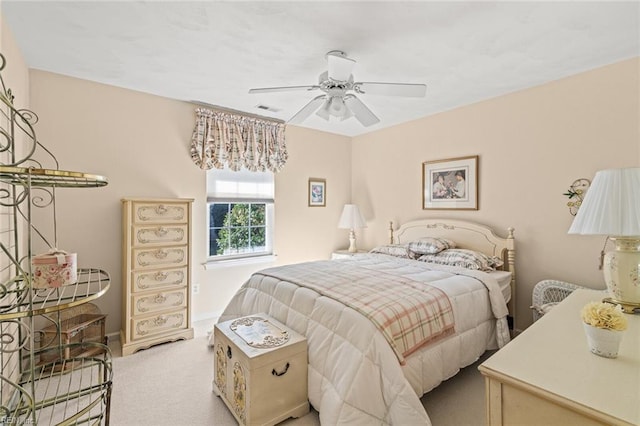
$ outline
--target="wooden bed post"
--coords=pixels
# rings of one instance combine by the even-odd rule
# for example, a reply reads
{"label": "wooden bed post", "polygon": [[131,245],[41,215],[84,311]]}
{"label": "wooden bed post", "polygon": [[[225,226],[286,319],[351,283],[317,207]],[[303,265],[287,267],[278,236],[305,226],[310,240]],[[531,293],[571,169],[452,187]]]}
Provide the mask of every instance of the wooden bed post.
{"label": "wooden bed post", "polygon": [[394,240],[393,221],[390,221],[389,224],[389,230],[390,240],[390,244],[394,244]]}
{"label": "wooden bed post", "polygon": [[513,320],[513,329],[514,335],[517,329],[516,324],[516,307],[517,303],[515,295],[516,295],[516,287],[515,282],[516,278],[515,265],[515,242],[514,233],[515,229],[512,227],[508,227],[507,246],[507,258],[508,268],[511,273],[511,284],[510,282],[512,296],[510,302],[510,309]]}

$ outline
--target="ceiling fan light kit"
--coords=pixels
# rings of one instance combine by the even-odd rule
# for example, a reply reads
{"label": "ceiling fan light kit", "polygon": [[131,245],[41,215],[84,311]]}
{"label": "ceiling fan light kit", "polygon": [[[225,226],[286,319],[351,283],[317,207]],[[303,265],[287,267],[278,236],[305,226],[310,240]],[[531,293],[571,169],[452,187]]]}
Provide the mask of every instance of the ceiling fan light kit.
{"label": "ceiling fan light kit", "polygon": [[410,97],[424,97],[426,93],[426,85],[422,84],[389,83],[371,82],[354,82],[352,72],[356,62],[352,59],[348,58],[344,52],[334,49],[326,54],[328,66],[326,71],[320,74],[318,85],[302,86],[291,86],[249,89],[249,93],[269,93],[285,91],[305,91],[321,90],[325,93],[314,98],[309,102],[288,121],[292,124],[299,124],[303,122],[314,113],[320,117],[328,121],[334,116],[339,122],[354,116],[365,128],[380,122],[379,118],[357,97],[352,93]]}

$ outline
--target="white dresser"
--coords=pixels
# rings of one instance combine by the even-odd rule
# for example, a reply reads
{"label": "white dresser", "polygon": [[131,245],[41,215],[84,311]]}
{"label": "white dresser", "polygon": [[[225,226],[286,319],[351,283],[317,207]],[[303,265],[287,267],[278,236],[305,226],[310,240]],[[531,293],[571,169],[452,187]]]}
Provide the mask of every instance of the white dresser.
{"label": "white dresser", "polygon": [[122,218],[123,242],[122,281],[123,285],[122,328],[120,338],[123,356],[159,343],[193,338],[193,331],[190,318],[191,218],[192,199],[147,199],[130,198],[122,200],[123,214]]}
{"label": "white dresser", "polygon": [[614,359],[605,358],[592,354],[589,350],[580,317],[580,309],[588,302],[599,301],[604,297],[602,292],[580,289],[575,291],[511,342],[480,365],[479,369],[485,377],[486,387],[487,425],[640,425],[640,315],[628,315],[629,326],[622,340],[618,357]]}

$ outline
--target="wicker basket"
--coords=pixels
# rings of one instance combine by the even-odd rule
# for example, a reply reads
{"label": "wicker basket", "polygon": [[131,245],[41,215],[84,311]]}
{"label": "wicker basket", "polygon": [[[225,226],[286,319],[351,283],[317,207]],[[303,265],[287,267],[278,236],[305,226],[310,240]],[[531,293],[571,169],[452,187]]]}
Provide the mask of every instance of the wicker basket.
{"label": "wicker basket", "polygon": [[551,280],[544,280],[539,282],[534,286],[532,298],[532,304],[531,308],[533,313],[533,321],[535,322],[550,310],[557,304],[569,295],[575,290],[583,287],[573,284],[561,281]]}

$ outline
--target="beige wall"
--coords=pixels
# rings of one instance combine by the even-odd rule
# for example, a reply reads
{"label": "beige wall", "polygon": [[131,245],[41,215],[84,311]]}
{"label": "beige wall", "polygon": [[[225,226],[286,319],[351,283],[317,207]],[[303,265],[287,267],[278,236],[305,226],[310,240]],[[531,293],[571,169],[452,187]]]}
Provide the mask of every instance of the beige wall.
{"label": "beige wall", "polygon": [[[344,204],[351,202],[351,138],[310,130],[288,125],[286,134],[289,153],[289,160],[285,168],[276,177],[276,229],[275,250],[279,258],[278,263],[290,263],[313,259],[329,258],[332,250],[348,247],[348,231],[336,229]],[[326,207],[308,207],[308,178],[326,178]]]}
{"label": "beige wall", "polygon": [[[386,242],[389,219],[399,223],[422,217],[455,217],[487,224],[506,234],[506,227],[515,227],[518,277],[517,309],[519,313],[518,324],[521,329],[531,322],[530,306],[532,288],[539,281],[547,278],[565,280],[595,288],[604,288],[602,273],[596,268],[604,238],[566,235],[572,219],[566,206],[567,198],[562,195],[576,178],[592,178],[598,169],[640,165],[639,100],[639,62],[636,58],[540,86],[354,138],[352,157],[353,201],[362,206],[369,222],[363,239],[367,247]],[[421,210],[421,163],[425,161],[465,156],[479,155],[479,211],[453,211]]]}
{"label": "beige wall", "polygon": [[[11,89],[15,98],[14,105],[20,108],[28,108],[29,104],[29,96],[28,69],[22,55],[8,26],[4,24],[0,15],[0,51],[8,62],[2,74],[6,87]],[[0,12],[1,14],[1,3],[0,5]]]}
{"label": "beige wall", "polygon": [[[96,302],[108,315],[108,332],[115,332],[120,328],[121,284],[120,200],[124,197],[182,197],[195,199],[193,221],[193,282],[200,284],[200,293],[194,297],[192,313],[195,320],[219,314],[233,294],[252,272],[269,265],[259,264],[205,270],[202,265],[206,258],[206,189],[204,172],[193,165],[189,153],[189,145],[195,117],[192,104],[36,70],[31,70],[31,104],[41,117],[36,130],[41,141],[56,154],[62,169],[101,174],[109,178],[109,185],[103,188],[78,190],[58,190],[58,231],[60,247],[78,253],[80,265],[104,268],[112,277],[110,292]],[[279,263],[329,257],[332,250],[339,246],[339,231],[336,227],[341,207],[350,198],[350,140],[343,137],[292,127],[287,129],[287,140],[290,158],[286,169],[276,177],[276,220],[275,249]],[[326,208],[307,208],[307,184],[309,176],[327,178],[328,199]]]}

